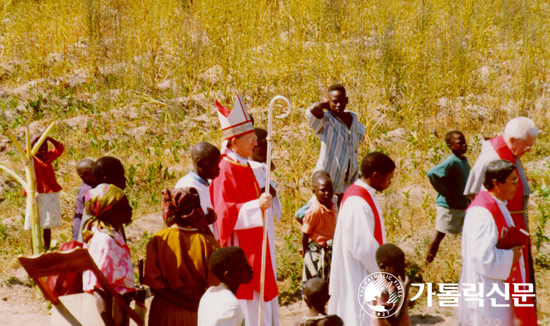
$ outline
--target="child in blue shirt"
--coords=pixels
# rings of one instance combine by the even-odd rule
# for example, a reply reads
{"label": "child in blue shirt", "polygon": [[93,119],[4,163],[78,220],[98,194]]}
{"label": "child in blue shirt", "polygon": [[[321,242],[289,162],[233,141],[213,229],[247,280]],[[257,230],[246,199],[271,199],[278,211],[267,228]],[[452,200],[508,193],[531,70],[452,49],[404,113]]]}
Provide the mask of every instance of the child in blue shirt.
{"label": "child in blue shirt", "polygon": [[427,263],[431,263],[437,253],[440,243],[447,233],[454,234],[461,233],[466,209],[471,201],[463,194],[470,170],[470,167],[467,159],[464,155],[467,151],[467,146],[466,141],[462,132],[454,130],[447,133],[445,139],[448,146],[452,153],[441,163],[429,171],[427,175],[433,187],[438,193],[436,200],[437,211],[436,224],[436,233],[430,244],[427,259]]}

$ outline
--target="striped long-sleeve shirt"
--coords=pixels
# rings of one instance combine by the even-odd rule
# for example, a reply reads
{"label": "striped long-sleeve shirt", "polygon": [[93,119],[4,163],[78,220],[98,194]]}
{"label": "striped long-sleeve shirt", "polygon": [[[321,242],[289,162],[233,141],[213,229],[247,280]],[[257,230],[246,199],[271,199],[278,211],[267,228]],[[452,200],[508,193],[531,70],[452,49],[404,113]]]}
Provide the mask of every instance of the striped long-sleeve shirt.
{"label": "striped long-sleeve shirt", "polygon": [[[332,180],[335,194],[344,193],[346,188],[355,182],[358,178],[359,173],[358,158],[358,150],[359,144],[363,137],[365,132],[365,128],[359,121],[355,113],[349,112],[353,118],[350,130],[339,118],[334,116],[329,112],[325,111],[322,119],[317,119],[311,112],[311,107],[306,110],[306,117],[310,125],[321,140],[321,146],[320,155],[314,171],[323,170],[327,171],[330,175]],[[349,170],[347,178],[345,173]]]}

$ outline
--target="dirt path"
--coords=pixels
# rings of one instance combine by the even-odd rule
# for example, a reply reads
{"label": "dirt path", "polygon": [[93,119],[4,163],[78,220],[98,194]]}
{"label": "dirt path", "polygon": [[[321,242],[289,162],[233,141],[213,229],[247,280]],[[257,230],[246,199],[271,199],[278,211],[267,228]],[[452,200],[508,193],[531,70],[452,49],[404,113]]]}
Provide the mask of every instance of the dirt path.
{"label": "dirt path", "polygon": [[2,284],[0,287],[0,325],[36,326],[49,324],[49,313],[46,301],[35,299],[35,292],[33,288],[20,284]]}
{"label": "dirt path", "polygon": [[[13,277],[3,284],[0,285],[0,325],[35,326],[49,324],[50,312],[47,307],[50,306],[45,300],[36,298],[34,288],[30,287],[28,277],[23,269],[20,268],[12,272]],[[426,307],[414,312],[411,316],[412,325],[429,325],[452,326],[452,320],[453,308],[448,308],[444,309],[439,307]],[[156,232],[164,227],[162,217],[158,213],[143,216],[126,228],[126,234],[129,240],[136,240],[142,236],[144,231],[152,233]],[[279,308],[280,322],[281,326],[293,325],[295,319],[306,314],[308,309],[305,303],[301,300]]]}
{"label": "dirt path", "polygon": [[[0,288],[0,325],[34,326],[41,325],[48,325],[50,321],[50,313],[47,307],[48,303],[44,300],[36,299],[34,289],[25,285],[17,284],[11,285],[3,284]],[[435,312],[435,307],[430,310],[427,309],[411,316],[412,325],[422,326],[427,325],[449,326],[453,325],[452,320],[452,315],[446,318],[445,314],[452,314],[452,309],[443,310],[439,309],[440,314]],[[293,325],[294,320],[299,316],[306,314],[308,309],[303,301],[299,301],[292,304],[280,307],[279,312],[281,326]]]}
{"label": "dirt path", "polygon": [[[454,325],[453,321],[453,317],[454,308],[448,308],[432,307],[430,308],[426,307],[411,315],[411,324],[414,326],[426,326],[431,325],[446,326],[450,326]],[[307,313],[308,309],[304,301],[301,300],[292,304],[285,306],[279,307],[280,325],[284,326],[292,325],[297,317],[305,315]]]}

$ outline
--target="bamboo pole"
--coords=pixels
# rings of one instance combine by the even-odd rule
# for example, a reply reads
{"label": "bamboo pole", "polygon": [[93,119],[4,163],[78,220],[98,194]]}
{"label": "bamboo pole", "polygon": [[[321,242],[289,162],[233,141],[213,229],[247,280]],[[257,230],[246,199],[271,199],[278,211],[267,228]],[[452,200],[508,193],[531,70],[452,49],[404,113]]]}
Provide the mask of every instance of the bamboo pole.
{"label": "bamboo pole", "polygon": [[[268,121],[268,135],[266,139],[267,141],[267,154],[266,163],[267,167],[265,187],[265,194],[269,194],[270,184],[271,162],[272,121],[272,113],[275,102],[280,99],[284,100],[286,102],[288,109],[286,113],[275,117],[279,119],[284,118],[290,114],[291,110],[291,105],[289,100],[285,96],[276,95],[271,101],[269,106]],[[262,326],[262,314],[264,301],[265,283],[265,273],[267,254],[268,221],[269,213],[269,209],[262,211],[264,220],[263,223],[264,227],[264,231],[262,245],[261,271],[260,276],[260,299],[258,321],[258,326]]]}
{"label": "bamboo pole", "polygon": [[11,132],[7,131],[7,135],[12,141],[16,149],[20,156],[25,168],[26,181],[14,171],[0,164],[0,169],[5,171],[17,180],[25,190],[27,194],[26,205],[26,216],[29,216],[31,222],[32,244],[33,254],[36,255],[43,252],[42,233],[38,212],[38,208],[36,198],[36,178],[34,168],[34,157],[52,130],[55,124],[53,121],[43,133],[32,149],[31,149],[29,129],[27,125],[25,132],[26,144],[27,152],[24,151],[20,143]]}

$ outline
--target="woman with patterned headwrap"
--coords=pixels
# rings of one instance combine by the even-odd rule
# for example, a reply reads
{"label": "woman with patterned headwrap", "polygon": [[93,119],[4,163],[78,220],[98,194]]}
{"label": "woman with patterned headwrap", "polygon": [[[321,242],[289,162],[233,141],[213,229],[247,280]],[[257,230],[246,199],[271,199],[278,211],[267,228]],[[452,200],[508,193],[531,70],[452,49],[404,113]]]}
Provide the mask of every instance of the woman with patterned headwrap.
{"label": "woman with patterned headwrap", "polygon": [[169,326],[184,325],[197,325],[198,320],[197,312],[200,299],[208,288],[219,284],[218,278],[211,273],[208,267],[208,263],[211,255],[219,246],[206,222],[200,203],[199,194],[195,188],[177,188],[163,191],[162,207],[164,220],[168,228],[155,233],[147,247],[144,282],[149,286],[155,295],[150,308],[149,325],[165,325]]}
{"label": "woman with patterned headwrap", "polygon": [[[135,291],[133,266],[131,262],[129,248],[125,241],[123,234],[123,224],[127,224],[131,221],[132,209],[123,191],[116,186],[109,184],[101,184],[90,190],[85,197],[85,205],[86,213],[91,216],[83,226],[83,237],[84,243],[95,263],[116,291],[126,299],[131,298]],[[98,310],[106,325],[118,325],[126,322],[127,316],[122,316],[122,320],[115,321],[111,315],[112,299],[101,287],[95,275],[90,271],[85,271],[83,275],[83,288],[85,292],[94,293]]]}

